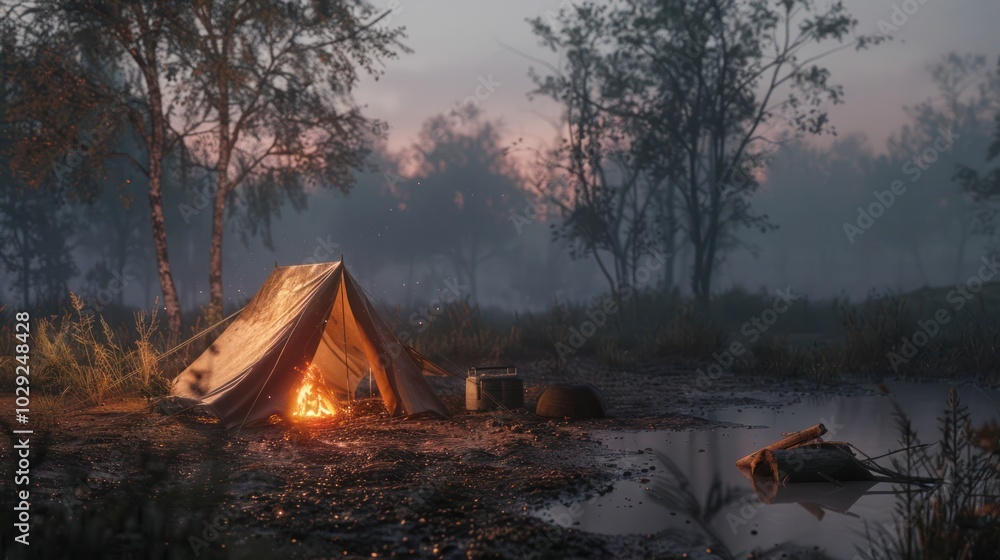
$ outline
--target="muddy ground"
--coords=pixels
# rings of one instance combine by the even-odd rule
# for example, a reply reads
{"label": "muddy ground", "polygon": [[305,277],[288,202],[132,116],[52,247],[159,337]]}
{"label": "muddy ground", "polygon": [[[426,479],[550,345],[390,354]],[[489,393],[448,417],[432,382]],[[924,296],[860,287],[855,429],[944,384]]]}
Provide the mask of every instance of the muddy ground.
{"label": "muddy ground", "polygon": [[[510,558],[668,558],[681,554],[672,543],[649,535],[613,536],[590,534],[541,519],[537,513],[542,507],[607,492],[617,480],[644,476],[616,467],[623,453],[611,451],[592,436],[596,431],[702,428],[713,425],[697,415],[707,409],[731,405],[775,404],[821,389],[805,383],[780,383],[727,375],[698,386],[694,366],[645,364],[617,373],[583,361],[566,374],[547,373],[543,364],[522,365],[531,410],[543,384],[559,381],[587,381],[605,394],[613,418],[575,422],[537,418],[528,411],[464,414],[464,383],[458,379],[433,379],[434,386],[456,416],[447,421],[393,421],[373,406],[357,405],[353,421],[343,419],[316,426],[278,426],[227,432],[212,418],[190,412],[165,417],[142,398],[65,413],[57,400],[35,406],[31,475],[33,522],[30,547],[11,546],[13,461],[10,439],[4,438],[2,473],[4,558],[366,558],[381,557]],[[0,408],[13,410],[13,396],[2,396]],[[837,391],[854,392],[858,388],[844,385]]]}

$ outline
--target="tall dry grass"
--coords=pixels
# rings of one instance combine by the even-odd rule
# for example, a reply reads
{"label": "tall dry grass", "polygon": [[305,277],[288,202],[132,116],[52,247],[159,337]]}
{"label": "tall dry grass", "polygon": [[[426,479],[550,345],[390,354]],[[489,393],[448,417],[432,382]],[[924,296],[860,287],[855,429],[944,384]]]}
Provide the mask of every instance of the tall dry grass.
{"label": "tall dry grass", "polygon": [[34,324],[32,358],[32,384],[46,394],[66,397],[83,405],[104,404],[107,400],[132,396],[157,396],[165,393],[166,381],[158,361],[158,343],[164,343],[159,331],[156,311],[135,313],[134,333],[116,331],[101,317],[87,312],[83,300],[71,293],[72,311],[62,316],[38,319]]}
{"label": "tall dry grass", "polygon": [[893,459],[893,469],[906,475],[939,478],[942,482],[926,490],[907,485],[899,486],[894,511],[894,522],[887,527],[872,527],[867,531],[868,543],[859,549],[859,557],[872,560],[936,560],[996,558],[1000,545],[1000,428],[995,420],[977,428],[973,424],[967,407],[960,402],[957,391],[952,388],[943,414],[938,419],[940,441],[932,447],[922,447],[909,419],[897,405],[895,412],[899,446],[906,452]]}
{"label": "tall dry grass", "polygon": [[[976,378],[987,380],[1000,378],[1000,308],[981,295],[960,310],[949,308],[943,291],[931,300],[919,294],[904,295],[872,293],[867,301],[853,304],[842,298],[814,301],[801,296],[751,345],[743,334],[747,322],[772,306],[774,294],[734,289],[718,295],[708,307],[700,307],[674,291],[642,290],[611,313],[603,313],[603,297],[588,302],[560,303],[540,312],[519,314],[496,308],[485,310],[464,300],[443,307],[425,324],[413,325],[408,310],[395,309],[395,331],[407,333],[409,342],[428,355],[439,359],[473,363],[526,358],[544,360],[553,372],[565,373],[572,358],[589,357],[612,369],[627,369],[645,361],[714,361],[713,355],[729,347],[733,341],[742,341],[749,350],[731,366],[735,373],[811,380],[820,383],[835,381],[841,374],[933,378]],[[902,352],[904,340],[910,339],[943,307],[951,318],[912,358],[901,364],[890,354]],[[572,347],[571,358],[558,350]],[[595,316],[601,319],[594,329]]]}
{"label": "tall dry grass", "polygon": [[444,306],[437,315],[422,319],[422,323],[415,327],[410,326],[412,335],[409,340],[416,349],[432,358],[438,359],[450,364],[474,364],[485,365],[489,362],[497,362],[517,351],[521,344],[522,332],[515,326],[500,329],[484,318],[479,306],[469,304],[467,300],[461,300]]}

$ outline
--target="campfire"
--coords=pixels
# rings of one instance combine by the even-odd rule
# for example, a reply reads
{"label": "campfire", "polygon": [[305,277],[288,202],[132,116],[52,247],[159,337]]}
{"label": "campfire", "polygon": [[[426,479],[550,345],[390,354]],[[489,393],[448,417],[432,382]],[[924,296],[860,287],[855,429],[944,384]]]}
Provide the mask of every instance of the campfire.
{"label": "campfire", "polygon": [[332,393],[324,381],[322,375],[317,368],[310,364],[302,373],[302,382],[296,394],[295,407],[292,413],[292,418],[299,420],[323,419],[335,416],[338,410],[338,405]]}

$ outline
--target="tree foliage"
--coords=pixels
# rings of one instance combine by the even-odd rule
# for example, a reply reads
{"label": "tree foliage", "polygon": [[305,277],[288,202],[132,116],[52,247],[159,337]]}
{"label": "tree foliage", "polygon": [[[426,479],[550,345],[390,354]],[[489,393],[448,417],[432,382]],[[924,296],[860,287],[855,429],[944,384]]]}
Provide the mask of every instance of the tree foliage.
{"label": "tree foliage", "polygon": [[354,182],[354,172],[362,168],[372,140],[384,134],[385,124],[365,117],[351,95],[363,74],[380,75],[382,62],[407,49],[399,43],[403,30],[381,26],[382,16],[370,17],[374,9],[368,2],[342,1],[298,3],[270,0],[201,0],[192,2],[171,20],[172,40],[176,42],[179,62],[187,77],[179,89],[186,129],[191,131],[188,149],[212,177],[214,185],[213,225],[209,256],[211,306],[220,311],[223,302],[222,275],[222,243],[227,206],[242,208],[248,215],[245,234],[261,234],[268,245],[271,219],[287,200],[299,209],[305,205],[305,187],[330,187],[347,191]]}
{"label": "tree foliage", "polygon": [[478,295],[478,271],[483,264],[503,254],[510,238],[516,232],[510,220],[513,209],[523,199],[519,175],[501,144],[499,124],[482,120],[479,114],[473,111],[459,122],[444,115],[433,116],[424,123],[417,142],[410,150],[413,177],[397,186],[396,193],[402,203],[401,223],[406,231],[416,234],[409,243],[415,254],[430,257],[437,255],[445,256],[460,279],[468,284],[470,295],[474,301]]}
{"label": "tree foliage", "polygon": [[[693,252],[691,290],[703,301],[710,295],[713,272],[726,251],[739,244],[738,230],[748,227],[767,230],[773,227],[767,216],[753,211],[750,202],[778,127],[785,126],[798,134],[818,134],[831,130],[825,106],[842,101],[842,88],[831,83],[829,71],[815,63],[831,51],[810,52],[833,43],[846,47],[864,48],[880,39],[850,36],[857,23],[839,1],[822,8],[811,0],[753,0],[741,3],[734,0],[659,1],[641,0],[609,4],[590,2],[561,9],[552,22],[540,18],[532,21],[533,29],[545,45],[565,56],[567,71],[536,78],[539,93],[559,101],[566,110],[568,142],[557,153],[572,182],[567,233],[582,242],[591,257],[607,251],[618,262],[635,262],[628,250],[641,254],[654,227],[678,227]],[[679,203],[680,223],[652,217],[670,215],[669,197],[648,195],[647,191],[675,190]],[[606,180],[613,161],[627,180],[611,185]]]}

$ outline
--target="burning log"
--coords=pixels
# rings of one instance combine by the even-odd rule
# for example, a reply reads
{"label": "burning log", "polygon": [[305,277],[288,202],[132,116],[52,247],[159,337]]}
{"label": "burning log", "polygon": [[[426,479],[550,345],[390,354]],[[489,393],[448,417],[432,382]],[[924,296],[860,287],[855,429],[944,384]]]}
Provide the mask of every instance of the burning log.
{"label": "burning log", "polygon": [[818,424],[804,430],[794,433],[779,441],[773,443],[753,453],[738,460],[736,464],[741,470],[750,469],[760,453],[766,450],[784,450],[807,443],[811,441],[819,438],[828,431],[823,424]]}

